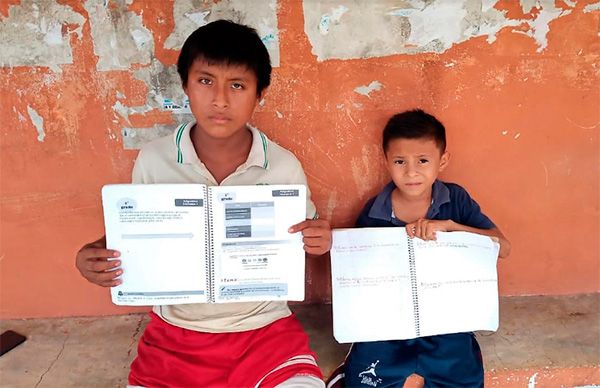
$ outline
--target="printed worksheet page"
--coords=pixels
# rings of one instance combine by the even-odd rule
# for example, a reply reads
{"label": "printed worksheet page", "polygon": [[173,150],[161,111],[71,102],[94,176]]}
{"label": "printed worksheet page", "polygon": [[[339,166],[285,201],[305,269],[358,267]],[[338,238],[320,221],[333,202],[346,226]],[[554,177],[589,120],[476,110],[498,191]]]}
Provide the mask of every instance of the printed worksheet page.
{"label": "printed worksheet page", "polygon": [[496,268],[499,245],[487,236],[464,232],[437,232],[437,241],[424,241],[417,238],[413,239],[416,262],[420,329],[420,336],[473,331],[478,330],[497,331],[499,318],[497,272]]}
{"label": "printed worksheet page", "polygon": [[305,256],[301,233],[290,234],[287,228],[306,219],[306,187],[302,185],[258,185],[256,186],[222,186],[209,188],[212,199],[212,228],[214,260],[215,302],[232,302],[264,300],[304,300],[304,291]]}
{"label": "printed worksheet page", "polygon": [[205,235],[205,197],[203,185],[191,184],[125,184],[104,186],[102,193],[107,243],[107,248],[120,250],[123,271],[122,284],[111,289],[112,302],[119,305],[159,305],[206,302],[207,298]]}
{"label": "printed worksheet page", "polygon": [[415,326],[408,254],[407,237],[404,228],[360,228],[356,229],[337,229],[333,231],[333,246],[331,251],[332,293],[334,337],[341,343],[411,338],[415,338]]}

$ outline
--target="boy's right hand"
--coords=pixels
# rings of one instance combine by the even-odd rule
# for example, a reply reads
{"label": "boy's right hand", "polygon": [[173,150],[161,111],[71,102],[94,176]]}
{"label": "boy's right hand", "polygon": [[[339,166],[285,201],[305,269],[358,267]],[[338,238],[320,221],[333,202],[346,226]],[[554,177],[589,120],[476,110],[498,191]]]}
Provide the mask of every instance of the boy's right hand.
{"label": "boy's right hand", "polygon": [[121,265],[121,261],[116,259],[121,255],[118,251],[106,249],[106,238],[104,236],[99,239],[91,243],[84,245],[78,252],[76,256],[76,266],[82,276],[90,282],[105,287],[112,287],[121,284],[121,280],[116,278],[122,274],[122,270],[117,268]]}

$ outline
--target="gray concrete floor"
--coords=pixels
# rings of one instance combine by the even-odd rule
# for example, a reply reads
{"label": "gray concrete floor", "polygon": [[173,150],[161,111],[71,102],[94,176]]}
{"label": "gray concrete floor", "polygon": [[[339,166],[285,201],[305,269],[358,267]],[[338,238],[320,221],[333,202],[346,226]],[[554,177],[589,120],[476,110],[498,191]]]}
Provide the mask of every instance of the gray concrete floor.
{"label": "gray concrete floor", "polygon": [[[136,345],[147,321],[147,315],[133,314],[122,316],[79,318],[8,320],[0,321],[0,331],[11,329],[27,336],[27,341],[0,358],[0,386],[8,387],[125,387],[129,364],[136,355]],[[486,370],[502,369],[595,367],[600,365],[600,293],[591,295],[510,297],[501,299],[501,326],[497,333],[477,333],[484,356]],[[349,346],[337,344],[332,335],[331,305],[293,305],[293,309],[303,323],[311,339],[311,345],[317,354],[324,374],[328,375],[343,359]]]}

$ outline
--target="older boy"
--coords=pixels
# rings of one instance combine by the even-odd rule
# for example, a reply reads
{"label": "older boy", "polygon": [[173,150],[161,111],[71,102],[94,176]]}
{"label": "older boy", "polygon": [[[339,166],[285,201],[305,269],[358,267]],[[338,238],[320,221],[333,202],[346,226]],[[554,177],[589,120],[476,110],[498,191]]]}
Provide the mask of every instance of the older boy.
{"label": "older boy", "polygon": [[[247,124],[270,82],[271,65],[268,53],[254,29],[231,22],[220,20],[201,27],[189,36],[182,48],[177,67],[196,122],[180,126],[173,135],[149,143],[140,152],[133,170],[133,183],[202,183],[211,185],[306,184],[306,178],[299,162],[291,153],[271,141],[261,132]],[[129,384],[135,386],[236,387],[257,387],[290,386],[323,387],[322,376],[309,345],[307,336],[285,302],[256,302],[258,303],[196,304],[154,307],[150,321],[139,343],[137,357],[131,365]],[[107,250],[104,238],[83,247],[77,254],[76,264],[82,275],[92,283],[107,287],[119,284],[120,260],[108,261],[119,256],[118,252]],[[317,255],[325,254],[331,246],[331,231],[327,221],[316,219],[316,209],[309,196],[307,202],[307,220],[290,228],[290,233],[303,232],[306,253]]]}
{"label": "older boy", "polygon": [[[429,240],[435,240],[437,231],[466,231],[498,238],[500,245],[500,257],[508,256],[511,246],[500,230],[481,211],[479,206],[461,186],[437,180],[438,174],[445,169],[449,161],[449,155],[446,149],[445,128],[436,118],[418,109],[394,115],[388,122],[383,132],[383,147],[387,169],[393,180],[377,196],[369,200],[357,220],[356,227],[405,227],[409,236]],[[375,373],[382,387],[402,387],[406,378],[414,372],[424,378],[426,387],[483,387],[483,366],[479,347],[473,333],[458,333],[405,340],[383,341],[353,344],[344,366],[330,378],[329,386],[365,387],[364,373]]]}

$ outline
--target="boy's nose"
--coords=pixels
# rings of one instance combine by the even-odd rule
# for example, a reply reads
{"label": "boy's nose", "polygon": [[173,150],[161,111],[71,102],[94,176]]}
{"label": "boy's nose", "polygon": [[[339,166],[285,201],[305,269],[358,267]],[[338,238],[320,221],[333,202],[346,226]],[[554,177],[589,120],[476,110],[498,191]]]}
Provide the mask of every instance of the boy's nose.
{"label": "boy's nose", "polygon": [[406,171],[408,176],[413,176],[417,174],[417,171],[416,166],[410,163],[409,163]]}
{"label": "boy's nose", "polygon": [[227,108],[229,104],[228,103],[228,99],[227,92],[224,87],[217,87],[215,91],[215,93],[213,97],[213,106],[217,107],[218,108]]}

